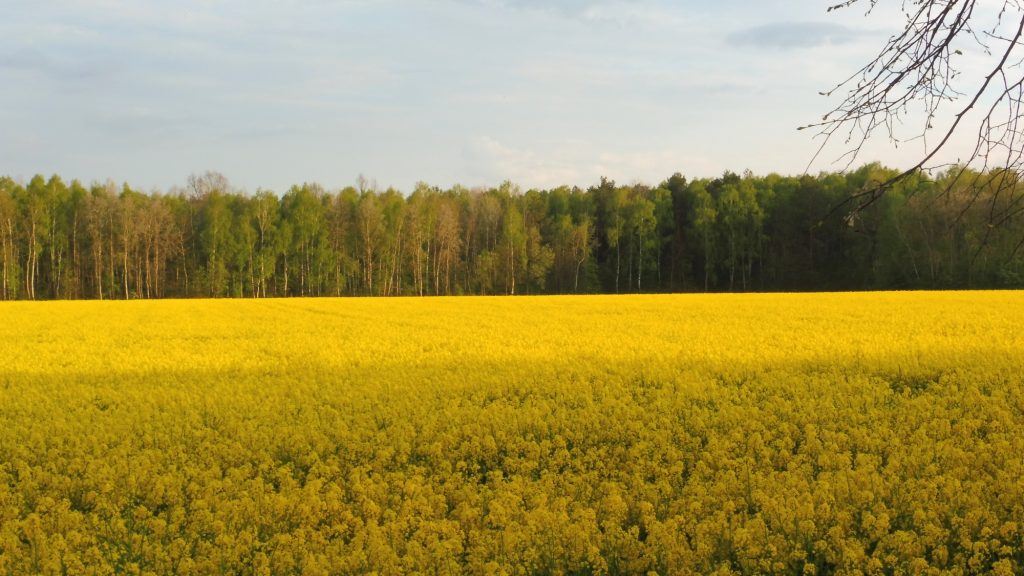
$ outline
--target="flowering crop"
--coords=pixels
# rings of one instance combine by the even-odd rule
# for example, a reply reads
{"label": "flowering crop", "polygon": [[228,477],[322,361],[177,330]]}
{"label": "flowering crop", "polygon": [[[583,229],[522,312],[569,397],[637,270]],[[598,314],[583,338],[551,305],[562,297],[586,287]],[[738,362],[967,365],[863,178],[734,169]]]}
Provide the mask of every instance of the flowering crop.
{"label": "flowering crop", "polygon": [[380,573],[486,574],[695,572],[1018,573],[1024,569],[1024,298],[1012,291],[787,295],[642,296],[3,303],[0,311],[0,574],[305,574]]}

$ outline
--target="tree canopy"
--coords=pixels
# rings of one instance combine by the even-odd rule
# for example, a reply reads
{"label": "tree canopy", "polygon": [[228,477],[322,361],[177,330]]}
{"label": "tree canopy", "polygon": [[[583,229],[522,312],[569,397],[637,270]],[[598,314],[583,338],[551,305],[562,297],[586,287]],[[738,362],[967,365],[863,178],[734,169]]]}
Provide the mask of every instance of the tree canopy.
{"label": "tree canopy", "polygon": [[[0,177],[0,299],[219,297],[502,294],[1018,287],[1024,284],[1023,224],[1013,211],[1019,191],[1006,192],[998,170],[982,173],[957,166],[933,178],[920,173],[899,180],[884,199],[848,218],[833,210],[872,183],[894,178],[899,172],[871,163],[853,172],[795,176],[726,173],[716,179],[689,179],[676,173],[655,187],[602,180],[592,186],[523,191],[509,181],[493,188],[440,188],[421,183],[409,194],[365,184],[332,191],[315,184],[296,185],[280,195],[262,189],[251,195],[233,188],[225,177],[214,173],[189,178],[187,188],[144,193],[127,184],[66,182],[58,176],[35,176],[27,183]],[[993,226],[993,214],[1004,214],[999,226]]]}

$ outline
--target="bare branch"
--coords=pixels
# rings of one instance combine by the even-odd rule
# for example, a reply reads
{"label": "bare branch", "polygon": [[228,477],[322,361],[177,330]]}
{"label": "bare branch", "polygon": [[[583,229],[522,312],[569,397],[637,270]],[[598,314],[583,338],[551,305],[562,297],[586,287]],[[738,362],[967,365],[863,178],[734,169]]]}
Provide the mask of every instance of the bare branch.
{"label": "bare branch", "polygon": [[[1022,200],[1016,192],[1024,163],[1024,136],[1021,132],[1024,94],[1020,52],[1024,30],[1024,8],[1019,0],[1003,0],[997,15],[982,23],[985,7],[982,0],[904,0],[901,6],[906,19],[903,30],[892,36],[870,62],[824,95],[846,89],[844,98],[818,122],[800,127],[814,129],[822,141],[810,162],[815,162],[829,143],[841,139],[846,149],[836,160],[848,168],[859,156],[866,142],[880,132],[896,147],[902,142],[920,140],[925,147],[920,161],[886,181],[866,184],[864,189],[832,210],[849,208],[852,215],[874,203],[895,184],[916,173],[950,165],[936,162],[955,136],[963,130],[964,119],[984,101],[991,99],[979,122],[976,144],[967,156],[958,160],[948,188],[960,185],[967,166],[980,167],[981,173],[1003,174],[985,182],[972,182],[975,192],[963,210],[967,211],[984,188],[990,201],[989,222],[995,226],[1020,212]],[[953,59],[962,55],[965,41],[971,41],[981,53],[994,59],[977,88],[963,94],[955,87],[961,72]],[[924,123],[918,134],[902,140],[898,128],[919,114]],[[828,7],[828,12],[867,3],[867,14],[875,9],[879,0],[848,0]],[[954,112],[934,142],[929,133],[952,105]],[[997,53],[992,50],[994,45],[1002,46]]]}

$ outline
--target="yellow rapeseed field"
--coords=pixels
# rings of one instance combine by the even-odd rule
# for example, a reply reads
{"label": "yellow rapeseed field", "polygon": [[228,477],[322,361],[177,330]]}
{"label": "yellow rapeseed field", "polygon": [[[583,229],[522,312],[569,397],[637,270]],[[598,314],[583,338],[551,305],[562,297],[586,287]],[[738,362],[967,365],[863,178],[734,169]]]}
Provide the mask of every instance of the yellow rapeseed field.
{"label": "yellow rapeseed field", "polygon": [[1019,574],[1024,568],[1024,295],[1014,291],[790,295],[730,295],[0,303],[0,574],[401,574],[962,573]]}

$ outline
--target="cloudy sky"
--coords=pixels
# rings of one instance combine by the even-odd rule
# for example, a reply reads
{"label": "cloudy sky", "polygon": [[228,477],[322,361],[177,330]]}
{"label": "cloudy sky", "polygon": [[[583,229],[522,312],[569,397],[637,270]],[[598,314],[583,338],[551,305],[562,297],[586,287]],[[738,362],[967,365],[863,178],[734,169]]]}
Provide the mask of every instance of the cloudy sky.
{"label": "cloudy sky", "polygon": [[[240,188],[284,191],[290,184],[316,181],[331,189],[353,183],[360,173],[381,185],[408,190],[419,180],[436,185],[494,185],[508,178],[525,188],[592,184],[603,175],[619,181],[656,183],[677,171],[690,176],[716,176],[726,169],[801,173],[818,145],[796,126],[814,121],[837,102],[818,95],[872,57],[898,22],[879,14],[865,19],[862,9],[825,13],[830,0],[472,0],[6,0],[0,34],[0,173],[25,178],[40,172],[88,181],[112,179],[146,189],[180,186],[190,173],[219,170]],[[917,149],[893,152],[881,141],[864,157],[898,165]],[[832,168],[837,149],[811,166],[813,171]]]}

